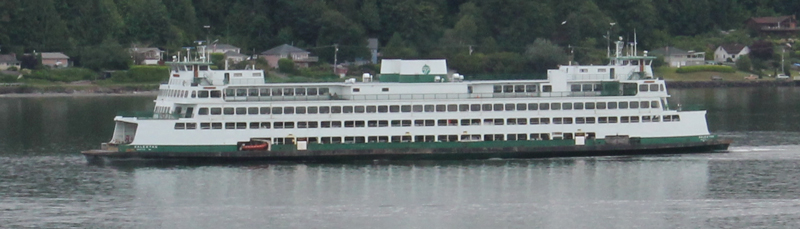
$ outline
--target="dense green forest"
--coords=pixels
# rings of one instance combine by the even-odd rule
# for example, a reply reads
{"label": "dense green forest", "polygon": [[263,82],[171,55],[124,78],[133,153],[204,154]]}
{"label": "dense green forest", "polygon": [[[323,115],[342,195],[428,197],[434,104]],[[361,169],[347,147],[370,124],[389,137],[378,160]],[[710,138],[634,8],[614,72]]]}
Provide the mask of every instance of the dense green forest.
{"label": "dense green forest", "polygon": [[549,64],[536,65],[532,60],[544,60],[537,53],[543,53],[558,61],[568,57],[569,50],[574,51],[574,60],[584,63],[602,63],[606,56],[607,32],[614,38],[621,36],[631,41],[636,30],[640,50],[672,45],[680,48],[713,51],[713,43],[736,42],[746,43],[754,40],[745,32],[721,35],[720,31],[742,30],[748,17],[761,16],[794,15],[800,12],[800,1],[794,0],[392,0],[388,1],[378,0],[1,0],[0,5],[0,48],[2,53],[49,52],[63,52],[72,57],[75,64],[97,70],[115,68],[114,63],[108,63],[108,53],[133,46],[156,46],[171,53],[206,37],[243,48],[244,53],[258,53],[284,43],[304,48],[319,56],[322,62],[330,63],[333,59],[333,44],[339,44],[338,60],[369,59],[365,40],[370,37],[379,38],[383,58],[448,58],[453,66],[464,72],[510,73],[525,70],[538,70]]}

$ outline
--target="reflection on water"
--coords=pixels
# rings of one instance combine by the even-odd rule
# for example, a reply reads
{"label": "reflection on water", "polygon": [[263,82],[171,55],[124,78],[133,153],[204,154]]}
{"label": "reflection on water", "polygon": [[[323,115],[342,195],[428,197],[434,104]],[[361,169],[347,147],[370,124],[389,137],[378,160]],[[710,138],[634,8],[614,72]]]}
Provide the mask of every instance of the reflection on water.
{"label": "reflection on water", "polygon": [[331,164],[259,163],[213,165],[170,164],[90,166],[77,154],[77,150],[93,148],[110,137],[115,113],[122,110],[150,110],[152,97],[0,98],[0,223],[1,227],[61,228],[66,227],[92,228],[470,228],[695,228],[800,227],[800,187],[796,181],[800,174],[800,134],[796,113],[800,90],[793,88],[672,89],[671,103],[686,109],[701,107],[708,109],[710,131],[734,139],[735,143],[727,154],[708,154],[520,160],[438,161],[381,161],[370,163]]}

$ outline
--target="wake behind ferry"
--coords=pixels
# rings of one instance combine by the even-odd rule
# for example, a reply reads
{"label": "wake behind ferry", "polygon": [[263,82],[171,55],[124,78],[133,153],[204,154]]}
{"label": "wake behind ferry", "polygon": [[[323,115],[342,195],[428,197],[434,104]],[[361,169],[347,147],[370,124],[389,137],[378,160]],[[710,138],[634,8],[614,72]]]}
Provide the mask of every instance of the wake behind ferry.
{"label": "wake behind ferry", "polygon": [[609,65],[592,66],[570,65],[547,71],[547,80],[521,80],[465,81],[461,74],[448,74],[446,60],[383,60],[377,78],[365,73],[360,82],[353,78],[334,83],[267,83],[264,70],[210,70],[210,62],[185,58],[181,61],[168,63],[171,67],[168,83],[160,85],[153,112],[122,114],[113,118],[116,124],[111,141],[101,144],[101,149],[82,151],[89,162],[134,159],[279,160],[425,159],[474,159],[625,155],[704,152],[727,149],[731,141],[709,134],[704,111],[682,111],[670,109],[665,81],[653,76],[651,63],[656,57],[648,56],[622,55],[624,43],[619,41]]}

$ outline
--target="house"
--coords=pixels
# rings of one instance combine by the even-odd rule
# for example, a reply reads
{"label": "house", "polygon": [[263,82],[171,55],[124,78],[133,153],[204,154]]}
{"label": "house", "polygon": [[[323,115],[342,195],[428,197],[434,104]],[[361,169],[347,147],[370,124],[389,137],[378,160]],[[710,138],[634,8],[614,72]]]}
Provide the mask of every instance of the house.
{"label": "house", "polygon": [[52,67],[50,68],[69,67],[69,57],[66,55],[60,52],[42,52],[41,55],[41,59],[42,65]]}
{"label": "house", "polygon": [[715,51],[715,55],[714,60],[719,63],[729,62],[735,62],[740,56],[750,54],[750,49],[746,46],[738,44],[728,44],[726,45],[722,45],[718,47]]}
{"label": "house", "polygon": [[655,55],[663,56],[665,61],[669,66],[673,67],[677,67],[699,65],[705,65],[705,52],[696,52],[692,50],[688,51],[673,47],[668,46],[666,47],[657,49],[650,52],[650,54]]}
{"label": "house", "polygon": [[797,21],[794,15],[789,16],[769,17],[756,17],[748,19],[746,23],[747,27],[762,34],[767,34],[790,35],[800,30],[797,26]]}
{"label": "house", "polygon": [[249,59],[249,56],[233,51],[229,51],[224,53],[225,57],[229,62],[233,64],[238,63],[245,60]]}
{"label": "house", "polygon": [[[226,44],[213,44],[211,45],[210,45],[208,49],[207,49],[209,53],[226,53],[230,52],[241,53],[241,48],[232,45]],[[205,46],[200,46],[201,47],[200,51]]]}
{"label": "house", "polygon": [[134,60],[134,64],[143,65],[156,65],[160,63],[163,59],[162,55],[164,51],[163,51],[158,48],[130,48],[130,52]]}
{"label": "house", "polygon": [[19,71],[21,62],[17,60],[16,55],[17,54],[12,53],[10,54],[0,55],[0,70],[5,70],[9,68],[10,67],[14,67],[18,69]]}
{"label": "house", "polygon": [[313,56],[309,56],[310,52],[304,50],[287,44],[281,45],[260,53],[260,57],[265,59],[272,68],[278,68],[278,60],[284,58],[289,58],[293,60],[295,64],[299,67],[308,67],[310,63],[318,61],[318,57]]}

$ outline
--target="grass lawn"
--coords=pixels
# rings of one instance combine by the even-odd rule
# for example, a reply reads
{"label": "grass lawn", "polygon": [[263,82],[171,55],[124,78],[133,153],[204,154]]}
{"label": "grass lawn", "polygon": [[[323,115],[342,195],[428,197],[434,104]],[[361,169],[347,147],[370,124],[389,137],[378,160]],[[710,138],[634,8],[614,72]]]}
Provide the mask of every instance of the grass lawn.
{"label": "grass lawn", "polygon": [[[745,81],[744,77],[748,76],[752,73],[750,73],[739,71],[733,73],[713,72],[703,72],[681,73],[676,73],[676,68],[664,66],[657,68],[653,70],[656,77],[662,77],[668,81],[711,81],[711,76],[720,76],[725,81]],[[758,79],[761,80],[775,80],[771,78],[767,78],[765,79]]]}

